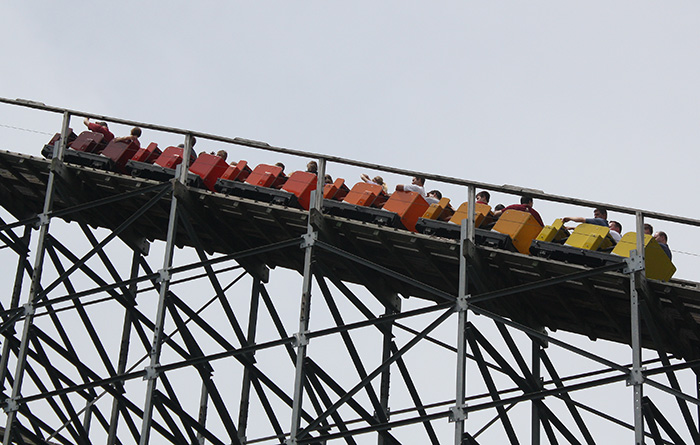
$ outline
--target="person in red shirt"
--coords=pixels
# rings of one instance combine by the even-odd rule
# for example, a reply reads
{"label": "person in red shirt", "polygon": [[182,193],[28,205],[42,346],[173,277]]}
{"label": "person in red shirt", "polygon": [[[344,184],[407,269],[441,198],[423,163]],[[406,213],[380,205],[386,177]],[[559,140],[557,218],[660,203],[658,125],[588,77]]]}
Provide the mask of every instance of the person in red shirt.
{"label": "person in red shirt", "polygon": [[487,191],[481,191],[475,196],[477,204],[478,203],[487,204],[488,206],[490,199],[490,193]]}
{"label": "person in red shirt", "polygon": [[494,216],[500,217],[503,212],[510,209],[515,210],[529,212],[535,219],[539,225],[544,226],[544,224],[539,214],[533,207],[533,197],[525,195],[520,198],[520,204],[516,204],[510,205],[501,210],[494,212]]}
{"label": "person in red shirt", "polygon": [[114,140],[114,135],[109,131],[108,126],[106,122],[97,122],[93,123],[89,121],[89,118],[85,118],[84,123],[90,131],[102,134],[103,135],[103,139],[105,143],[109,143],[113,138]]}
{"label": "person in red shirt", "polygon": [[140,128],[138,127],[134,127],[131,131],[129,136],[125,136],[121,137],[115,139],[116,142],[131,142],[135,143],[138,147],[140,147],[140,143],[138,138],[141,136],[142,132]]}

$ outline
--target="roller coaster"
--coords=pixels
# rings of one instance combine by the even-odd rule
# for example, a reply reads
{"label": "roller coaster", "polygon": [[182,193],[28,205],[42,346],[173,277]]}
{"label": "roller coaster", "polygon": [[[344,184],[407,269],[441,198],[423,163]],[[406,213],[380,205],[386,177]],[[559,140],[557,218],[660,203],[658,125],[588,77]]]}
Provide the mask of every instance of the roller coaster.
{"label": "roller coaster", "polygon": [[[4,340],[0,370],[6,396],[4,443],[328,443],[481,443],[494,440],[540,443],[542,431],[550,443],[606,443],[605,435],[593,430],[584,418],[597,417],[627,432],[636,443],[699,443],[697,398],[677,376],[695,375],[700,357],[700,284],[673,278],[676,268],[653,237],[643,235],[644,216],[698,226],[699,221],[640,210],[604,205],[636,216],[636,229],[614,242],[607,227],[580,224],[570,234],[559,219],[543,227],[528,213],[510,209],[496,219],[489,205],[475,201],[478,188],[594,207],[595,203],[286,149],[247,139],[229,138],[4,99],[4,103],[64,114],[63,129],[33,156],[0,151],[0,204],[15,222],[1,222],[5,254],[18,260],[13,289],[2,302]],[[453,209],[447,197],[431,204],[416,192],[385,193],[378,184],[324,181],[329,161],[427,178],[467,187],[468,200]],[[317,173],[298,171],[286,175],[278,165],[227,162],[212,153],[190,157],[193,137],[319,160]],[[140,146],[127,141],[104,142],[101,134],[88,131],[75,135],[70,128],[70,116],[83,116],[183,135],[183,147]],[[622,382],[630,386],[631,422],[575,400],[575,392]],[[295,271],[301,279],[295,330],[291,335],[283,302],[268,291],[275,269]],[[608,358],[548,334],[563,331],[631,347],[631,362]],[[590,371],[560,376],[547,351],[552,345],[598,366]],[[435,370],[427,382],[418,379],[428,354],[411,355],[426,344],[440,350],[433,356],[449,362],[446,370]],[[311,329],[311,291],[326,303],[329,324]],[[679,415],[669,416],[643,388],[670,399]],[[250,280],[250,300],[243,303],[229,289],[242,280]],[[483,390],[472,393],[467,385],[468,362],[478,371]],[[466,314],[493,321],[500,344]],[[74,227],[64,241],[48,232],[49,224]],[[147,261],[154,246],[163,246],[163,265],[153,266]],[[132,259],[118,261],[109,250],[119,240]],[[106,321],[112,317],[124,324],[115,341]],[[531,421],[525,427],[511,414],[526,407]],[[444,381],[456,381],[450,396],[433,388]],[[175,265],[175,248],[190,252],[190,259]],[[268,312],[267,331],[258,315],[261,304]],[[523,354],[523,338],[531,350],[530,365]],[[358,333],[375,329],[367,345]],[[79,232],[87,246],[80,253],[76,239]],[[453,338],[442,338],[449,319]],[[332,338],[337,343],[325,353],[322,346]],[[643,360],[642,348],[659,356]],[[31,232],[39,234],[30,254]],[[284,360],[288,377],[278,377]],[[232,389],[229,374],[239,381]],[[29,277],[29,291],[21,285]]]}
{"label": "roller coaster", "polygon": [[[622,262],[636,247],[636,232],[628,232],[618,243],[611,238],[609,228],[583,223],[570,234],[560,219],[543,228],[530,213],[518,210],[507,210],[503,217],[496,220],[490,206],[486,203],[476,202],[474,224],[477,229],[476,244],[541,256],[593,267]],[[360,182],[349,189],[343,178],[326,184],[324,179],[322,209],[324,213],[373,224],[459,240],[461,223],[469,216],[469,203],[464,201],[454,212],[447,197],[429,205],[423,195],[412,191],[399,191],[388,195],[379,184]],[[286,177],[281,166],[261,164],[251,170],[246,159],[230,164],[215,154],[201,153],[188,168],[186,185],[228,195],[309,211],[311,206],[311,193],[315,191],[318,181],[316,173],[297,171]],[[104,141],[102,134],[86,130],[78,136],[70,129],[64,162],[161,181],[168,181],[176,177],[175,167],[183,165],[184,148],[169,146],[162,153],[155,142],[143,148],[133,141]],[[677,270],[652,235],[646,234],[643,241],[645,252],[645,273],[648,278],[668,281]],[[44,156],[50,159],[62,136],[58,132],[41,151]]]}

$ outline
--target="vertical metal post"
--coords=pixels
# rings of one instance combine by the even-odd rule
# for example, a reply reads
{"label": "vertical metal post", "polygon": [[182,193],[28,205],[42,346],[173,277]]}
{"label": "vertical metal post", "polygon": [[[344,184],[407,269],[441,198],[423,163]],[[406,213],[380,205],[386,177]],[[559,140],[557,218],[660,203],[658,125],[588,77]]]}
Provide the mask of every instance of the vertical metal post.
{"label": "vertical metal post", "polygon": [[[246,444],[246,433],[248,421],[251,383],[250,373],[248,367],[244,367],[239,414],[238,429],[238,437],[241,443]],[[247,337],[247,344],[252,345],[255,343],[260,294],[260,290],[261,282],[257,277],[254,279],[252,291],[249,317]]]}
{"label": "vertical metal post", "polygon": [[[540,389],[541,364],[539,352],[541,350],[539,340],[534,337],[531,337],[532,345],[532,373],[533,379]],[[531,445],[540,445],[540,413],[536,401],[533,399],[531,409]]]}
{"label": "vertical metal post", "polygon": [[305,360],[308,342],[306,335],[309,324],[311,297],[313,249],[317,237],[317,233],[312,223],[313,214],[320,214],[322,208],[325,171],[326,167],[326,160],[321,158],[318,163],[317,186],[314,192],[308,219],[307,230],[302,246],[305,250],[305,256],[303,274],[303,285],[300,309],[299,329],[296,335],[296,368],[294,385],[292,414],[290,436],[287,443],[291,445],[297,445],[297,435],[300,425],[303,393],[304,371],[303,365]]}
{"label": "vertical metal post", "polygon": [[[29,249],[29,243],[31,235],[31,228],[28,224],[25,228],[22,240],[23,245],[21,246],[23,250],[21,255],[19,255],[14,283],[13,292],[10,304],[9,309],[15,309],[18,307],[25,270],[25,262],[27,261]],[[4,388],[4,383],[7,376],[10,351],[10,341],[4,341],[2,349],[2,355],[0,359],[0,388]]]}
{"label": "vertical metal post", "polygon": [[89,433],[91,422],[92,416],[93,404],[95,401],[94,399],[87,402],[84,410],[83,427],[86,436],[89,437]]}
{"label": "vertical metal post", "polygon": [[24,307],[25,316],[22,335],[17,360],[14,382],[10,399],[6,400],[7,422],[3,441],[3,445],[9,445],[11,440],[13,426],[15,422],[18,408],[17,401],[20,394],[28,350],[34,315],[34,300],[41,288],[41,281],[45,252],[45,244],[49,230],[50,214],[52,210],[54,200],[56,179],[56,169],[62,161],[67,142],[68,133],[70,122],[70,114],[66,111],[63,115],[61,138],[58,149],[54,148],[52,163],[48,178],[46,194],[44,202],[43,213],[39,215],[39,222],[40,226],[31,286],[27,301]]}
{"label": "vertical metal post", "polygon": [[[388,367],[381,373],[380,386],[380,405],[387,422],[390,417],[389,401],[390,393],[390,367]],[[390,358],[392,351],[392,324],[390,323],[382,325],[383,346],[382,344],[382,363],[386,362]],[[383,445],[387,444],[387,437],[383,434],[378,434],[378,445]],[[394,311],[387,307],[385,311],[385,315],[391,315]],[[377,415],[377,419],[381,419],[381,416]]]}
{"label": "vertical metal post", "polygon": [[190,164],[190,156],[192,152],[195,141],[195,137],[189,134],[185,138],[185,146],[183,152],[183,156],[182,167],[179,171],[178,181],[182,184],[186,184],[186,182]]}
{"label": "vertical metal post", "polygon": [[[469,242],[473,244],[475,240],[475,212],[475,206],[476,202],[475,193],[475,186],[469,186],[468,189],[468,207],[469,205],[467,222],[468,232],[468,236]],[[466,281],[465,282],[465,295],[467,291]]]}
{"label": "vertical metal post", "polygon": [[[166,306],[165,302],[169,289],[171,269],[173,260],[178,213],[178,201],[176,192],[178,184],[176,182],[173,187],[164,258],[163,267],[159,272],[160,276],[159,298],[154,326],[153,340],[150,353],[150,361],[146,371],[147,386],[140,439],[140,445],[146,445],[149,441],[152,419],[154,396],[157,380],[156,368],[159,364],[164,332],[164,323]],[[188,172],[187,166],[192,145],[192,135],[187,135],[185,139],[184,160],[177,168],[178,183],[184,186]]]}
{"label": "vertical metal post", "polygon": [[[126,370],[132,323],[132,314],[130,310],[126,308],[125,312],[120,347],[120,351],[117,368],[118,375],[122,375]],[[118,398],[114,398],[112,405],[108,435],[107,445],[115,445],[117,437],[117,428],[119,417],[120,402]],[[138,277],[139,263],[141,256],[139,252],[135,250],[132,259],[132,265],[130,274],[130,278],[134,279]],[[129,286],[129,294],[132,299],[136,296],[137,285],[135,282]],[[115,388],[123,393],[123,384],[120,382],[115,384]]]}
{"label": "vertical metal post", "polygon": [[[206,421],[208,409],[208,390],[205,382],[202,382],[200,397],[200,404],[198,416],[198,423],[202,426],[206,426]],[[206,437],[202,433],[198,431],[197,436],[197,440],[200,445],[204,445]],[[246,443],[243,440],[242,443]]]}
{"label": "vertical metal post", "polygon": [[640,445],[644,444],[644,424],[642,408],[643,386],[641,339],[641,326],[639,304],[639,289],[641,282],[644,278],[645,270],[644,225],[643,215],[641,211],[636,211],[636,250],[630,256],[632,264],[637,264],[637,267],[632,267],[630,271],[631,323],[632,369],[628,384],[633,386],[635,444]]}
{"label": "vertical metal post", "polygon": [[467,269],[470,252],[474,245],[475,233],[475,187],[471,184],[468,188],[468,215],[466,223],[462,222],[460,236],[460,270],[458,294],[456,305],[458,317],[456,380],[456,398],[455,405],[452,409],[451,416],[455,423],[455,445],[460,445],[463,439],[466,414],[466,360],[467,344],[466,335],[468,308],[468,273]]}

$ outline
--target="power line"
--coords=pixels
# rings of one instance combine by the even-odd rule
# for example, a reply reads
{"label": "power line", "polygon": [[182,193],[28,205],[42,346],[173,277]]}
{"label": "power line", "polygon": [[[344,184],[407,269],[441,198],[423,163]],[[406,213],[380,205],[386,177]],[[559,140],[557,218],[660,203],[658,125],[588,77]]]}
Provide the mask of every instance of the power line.
{"label": "power line", "polygon": [[11,129],[40,134],[48,135],[52,135],[53,133],[44,132],[36,130],[19,127],[9,125],[1,124],[0,123],[0,127],[10,128]]}

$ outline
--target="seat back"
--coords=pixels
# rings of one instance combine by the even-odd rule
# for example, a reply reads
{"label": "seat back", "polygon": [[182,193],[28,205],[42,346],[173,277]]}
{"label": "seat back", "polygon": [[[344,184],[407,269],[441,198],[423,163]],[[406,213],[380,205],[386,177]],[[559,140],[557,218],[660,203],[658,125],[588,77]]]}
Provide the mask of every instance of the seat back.
{"label": "seat back", "polygon": [[201,153],[196,159],[190,167],[189,170],[200,177],[207,188],[212,191],[215,191],[215,185],[218,178],[227,170],[229,166],[221,157],[205,153]]}
{"label": "seat back", "polygon": [[[365,206],[381,207],[386,200],[386,196],[384,193],[381,185],[360,182],[354,185],[352,188],[343,199],[343,201],[354,205]],[[384,199],[379,199],[381,195]]]}
{"label": "seat back", "polygon": [[128,161],[135,155],[139,148],[136,142],[132,141],[117,141],[114,139],[109,142],[101,154],[112,160],[115,166],[118,171],[125,172],[125,167]]}
{"label": "seat back", "polygon": [[252,171],[245,160],[241,160],[234,165],[230,165],[220,178],[224,179],[234,181],[244,182],[249,175]]}
{"label": "seat back", "polygon": [[445,221],[451,219],[449,218],[453,216],[454,212],[449,205],[450,201],[449,198],[443,197],[436,203],[430,204],[427,210],[422,216],[422,218],[430,219],[435,220],[441,220]]}
{"label": "seat back", "polygon": [[[493,221],[493,215],[490,205],[477,202],[475,204],[475,227],[478,227],[489,224]],[[468,206],[468,202],[463,202],[448,221],[461,225],[463,220],[467,219],[469,210]]]}
{"label": "seat back", "polygon": [[422,195],[416,192],[396,191],[389,198],[382,207],[385,210],[393,212],[399,215],[401,222],[405,228],[411,231],[416,231],[415,225],[417,221],[426,211],[429,207],[429,205]]}
{"label": "seat back", "polygon": [[309,172],[296,171],[289,176],[282,187],[282,190],[292,193],[296,196],[299,204],[304,209],[309,210],[310,206],[311,192],[317,188],[317,175]]}
{"label": "seat back", "polygon": [[492,230],[501,233],[509,235],[515,248],[521,253],[525,254],[529,254],[529,250],[533,240],[538,236],[542,229],[542,227],[529,212],[521,211],[512,209],[508,209],[503,212],[498,220],[495,224]]}
{"label": "seat back", "polygon": [[350,190],[345,184],[345,180],[341,178],[337,178],[332,184],[325,184],[324,189],[324,199],[332,199],[340,201],[343,200]]}
{"label": "seat back", "polygon": [[267,164],[259,164],[250,174],[244,182],[254,185],[273,188],[281,188],[286,180],[286,176],[283,173],[281,167]]}
{"label": "seat back", "polygon": [[165,168],[169,168],[173,169],[183,161],[183,155],[184,149],[179,147],[169,146],[158,157],[154,162],[155,164]]}
{"label": "seat back", "polygon": [[[653,236],[644,234],[645,262],[645,272],[647,278],[665,281],[670,280],[676,270],[675,266],[656,240]],[[636,250],[636,232],[629,232],[624,234],[611,253],[626,257],[631,257],[631,251]]]}
{"label": "seat back", "polygon": [[551,225],[547,225],[543,227],[541,231],[538,235],[536,239],[539,241],[552,242],[559,242],[564,240],[569,237],[569,231],[564,227],[562,218],[557,218]]}
{"label": "seat back", "polygon": [[84,131],[74,140],[70,144],[70,148],[77,151],[92,153],[96,153],[101,152],[105,145],[103,143],[104,136],[99,133],[88,131]]}
{"label": "seat back", "polygon": [[607,227],[593,224],[583,223],[577,226],[565,242],[566,245],[583,249],[595,251],[603,249],[607,249],[613,246],[614,242],[609,234],[610,229]]}
{"label": "seat back", "polygon": [[161,150],[158,147],[157,143],[152,142],[146,147],[140,148],[132,158],[132,160],[149,164],[153,164],[158,157],[162,154]]}

